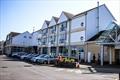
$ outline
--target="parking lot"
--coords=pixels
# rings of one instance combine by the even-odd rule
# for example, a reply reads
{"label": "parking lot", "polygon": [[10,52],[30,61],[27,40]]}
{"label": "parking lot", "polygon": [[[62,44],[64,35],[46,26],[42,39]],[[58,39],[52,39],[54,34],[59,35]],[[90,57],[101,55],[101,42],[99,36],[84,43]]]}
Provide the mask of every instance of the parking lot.
{"label": "parking lot", "polygon": [[117,74],[119,73],[104,73],[98,72],[93,68],[91,68],[91,70],[87,67],[91,67],[92,66],[82,65],[81,65],[80,69],[70,68],[64,68],[56,67],[52,65],[46,65],[44,64],[40,65],[32,64],[21,61],[11,58],[9,58],[4,55],[0,55],[0,80],[118,80],[119,75]]}

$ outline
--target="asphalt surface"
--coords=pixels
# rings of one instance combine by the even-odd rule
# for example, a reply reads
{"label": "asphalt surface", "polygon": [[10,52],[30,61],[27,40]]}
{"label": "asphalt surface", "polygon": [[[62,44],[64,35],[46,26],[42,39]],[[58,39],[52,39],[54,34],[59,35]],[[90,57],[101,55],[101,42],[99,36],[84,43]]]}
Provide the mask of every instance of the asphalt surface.
{"label": "asphalt surface", "polygon": [[83,65],[80,66],[80,69],[76,69],[64,68],[53,67],[52,65],[35,65],[31,64],[21,61],[15,59],[9,58],[3,55],[0,55],[0,80],[119,80],[118,77],[119,77],[118,73],[113,73],[115,72],[111,73],[107,72],[108,73],[102,72],[97,72],[94,67],[93,69],[91,66]]}

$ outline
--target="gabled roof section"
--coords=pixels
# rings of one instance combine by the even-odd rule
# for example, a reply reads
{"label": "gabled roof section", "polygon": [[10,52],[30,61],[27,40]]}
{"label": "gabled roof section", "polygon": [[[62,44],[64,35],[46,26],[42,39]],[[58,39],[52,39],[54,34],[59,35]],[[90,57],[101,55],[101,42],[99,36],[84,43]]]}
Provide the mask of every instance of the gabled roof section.
{"label": "gabled roof section", "polygon": [[14,36],[17,37],[23,35],[32,35],[27,31],[24,32],[19,34],[20,35]]}
{"label": "gabled roof section", "polygon": [[46,24],[49,25],[50,21],[45,20]]}
{"label": "gabled roof section", "polygon": [[56,22],[57,23],[59,19],[58,17],[54,17],[53,15],[53,17]]}
{"label": "gabled roof section", "polygon": [[48,28],[50,21],[45,20],[42,26],[42,29]]}
{"label": "gabled roof section", "polygon": [[72,19],[72,18],[74,15],[70,13],[63,11],[63,12],[66,16],[68,19]]}
{"label": "gabled roof section", "polygon": [[[71,18],[74,18],[80,15],[86,14],[88,12],[98,8],[98,7],[94,7],[94,8],[88,10],[75,15],[75,16]],[[105,7],[106,9],[110,14],[113,18],[113,19],[117,20],[115,18],[109,10],[105,4],[103,4],[99,6],[99,9],[101,7]]]}
{"label": "gabled roof section", "polygon": [[[80,13],[76,14],[73,18],[83,14],[87,14],[86,13],[93,10],[97,8],[97,7],[95,7],[93,8]],[[98,7],[104,6],[106,5],[104,4],[102,5],[101,5]]]}
{"label": "gabled roof section", "polygon": [[50,24],[49,22],[49,27],[50,27],[57,24],[59,18],[53,16],[51,19]]}
{"label": "gabled roof section", "polygon": [[58,24],[62,22],[66,21],[70,19],[72,19],[72,18],[74,15],[70,13],[63,11],[62,12],[59,18],[58,23]]}
{"label": "gabled roof section", "polygon": [[30,34],[28,31],[26,31],[20,34],[18,35]]}
{"label": "gabled roof section", "polygon": [[15,32],[11,32],[6,36],[10,36],[13,37],[19,35],[21,33]]}

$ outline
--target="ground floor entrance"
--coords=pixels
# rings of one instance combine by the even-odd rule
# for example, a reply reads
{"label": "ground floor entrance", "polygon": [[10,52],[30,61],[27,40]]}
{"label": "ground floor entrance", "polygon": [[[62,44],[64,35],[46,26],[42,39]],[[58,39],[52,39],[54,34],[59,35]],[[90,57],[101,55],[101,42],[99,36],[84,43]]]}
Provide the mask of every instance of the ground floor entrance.
{"label": "ground floor entrance", "polygon": [[47,47],[43,47],[42,52],[42,54],[48,54],[48,48]]}
{"label": "ground floor entrance", "polygon": [[115,49],[115,63],[120,65],[120,49]]}
{"label": "ground floor entrance", "polygon": [[64,46],[59,46],[59,55],[66,56],[68,56],[68,47]]}
{"label": "ground floor entrance", "polygon": [[52,55],[56,55],[57,54],[56,51],[56,47],[50,47],[50,54]]}

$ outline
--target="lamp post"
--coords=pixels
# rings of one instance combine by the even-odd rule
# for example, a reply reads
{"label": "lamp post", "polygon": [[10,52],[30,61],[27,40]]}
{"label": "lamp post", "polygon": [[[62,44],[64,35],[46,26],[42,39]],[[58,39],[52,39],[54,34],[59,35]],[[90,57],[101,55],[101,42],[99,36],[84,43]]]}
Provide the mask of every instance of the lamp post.
{"label": "lamp post", "polygon": [[24,51],[25,45],[24,46],[25,42],[23,41],[23,50],[22,50],[24,53],[25,49]]}

